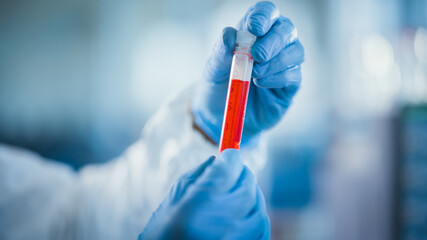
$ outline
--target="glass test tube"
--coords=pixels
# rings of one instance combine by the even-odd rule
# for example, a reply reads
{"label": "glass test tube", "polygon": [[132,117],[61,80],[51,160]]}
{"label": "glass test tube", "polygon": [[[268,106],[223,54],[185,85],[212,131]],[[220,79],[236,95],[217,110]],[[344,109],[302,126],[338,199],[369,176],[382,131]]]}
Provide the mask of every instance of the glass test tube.
{"label": "glass test tube", "polygon": [[241,141],[245,115],[248,96],[253,64],[253,60],[251,54],[251,48],[257,37],[246,31],[238,31],[237,34],[235,49],[232,63],[230,76],[227,96],[220,141],[219,148],[220,153],[225,149],[230,148],[239,149]]}

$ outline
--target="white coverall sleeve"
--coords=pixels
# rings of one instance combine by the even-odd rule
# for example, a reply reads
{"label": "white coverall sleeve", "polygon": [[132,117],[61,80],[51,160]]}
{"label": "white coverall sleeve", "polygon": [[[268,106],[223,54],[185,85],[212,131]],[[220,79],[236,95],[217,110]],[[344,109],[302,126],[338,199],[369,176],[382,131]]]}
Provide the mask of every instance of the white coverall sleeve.
{"label": "white coverall sleeve", "polygon": [[[142,230],[153,212],[179,176],[204,161],[211,155],[216,154],[218,149],[193,128],[191,115],[189,109],[189,103],[193,90],[190,88],[168,101],[149,121],[144,128],[141,139],[132,145],[118,158],[105,164],[85,166],[78,174],[65,165],[46,160],[35,154],[6,146],[0,146],[0,239],[135,239]],[[265,155],[263,146],[259,146],[255,149],[241,149],[246,163],[255,174],[264,164]]]}

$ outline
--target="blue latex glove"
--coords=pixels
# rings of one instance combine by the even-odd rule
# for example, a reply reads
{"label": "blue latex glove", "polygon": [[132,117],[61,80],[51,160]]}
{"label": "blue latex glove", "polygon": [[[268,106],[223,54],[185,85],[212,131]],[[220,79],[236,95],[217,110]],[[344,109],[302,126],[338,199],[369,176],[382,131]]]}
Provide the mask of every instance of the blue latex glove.
{"label": "blue latex glove", "polygon": [[[297,32],[290,20],[280,15],[276,6],[270,2],[259,2],[250,8],[238,25],[238,29],[247,30],[258,37],[251,50],[254,63],[252,77],[244,127],[242,135],[242,145],[247,143],[262,131],[275,125],[285,113],[298,89],[301,81],[301,64],[304,60],[304,49],[297,37]],[[221,38],[217,42],[205,68],[205,80],[199,85],[192,102],[192,110],[195,122],[214,142],[219,143],[232,59],[236,36],[236,29],[228,27],[223,30]]]}
{"label": "blue latex glove", "polygon": [[196,169],[187,173],[180,178],[169,194],[154,213],[140,236],[140,239],[270,239],[270,223],[266,211],[264,198],[251,171],[244,165],[237,150],[229,149],[223,151],[217,159],[211,157]]}

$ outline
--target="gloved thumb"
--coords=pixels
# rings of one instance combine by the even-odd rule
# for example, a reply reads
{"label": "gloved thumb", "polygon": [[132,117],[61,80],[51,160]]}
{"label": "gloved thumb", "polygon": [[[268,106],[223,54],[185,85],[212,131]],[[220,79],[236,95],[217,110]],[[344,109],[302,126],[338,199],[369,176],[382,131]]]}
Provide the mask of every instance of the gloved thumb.
{"label": "gloved thumb", "polygon": [[179,201],[183,196],[187,190],[190,185],[191,185],[202,175],[206,168],[208,168],[214,162],[215,158],[214,156],[213,156],[209,158],[204,162],[195,168],[187,172],[180,177],[179,178],[177,182],[172,188],[170,194],[168,195],[170,204],[173,204]]}
{"label": "gloved thumb", "polygon": [[234,45],[235,45],[236,37],[237,30],[231,27],[227,27],[223,29],[221,36],[217,41],[213,49],[213,51],[207,63],[205,70],[205,76],[208,81],[216,83],[221,83],[228,80],[230,72],[233,55]]}
{"label": "gloved thumb", "polygon": [[244,165],[240,154],[238,150],[232,149],[226,149],[218,156],[210,166],[206,168],[202,175],[199,178],[196,183],[197,187],[201,190],[206,190],[218,193],[223,193],[229,191],[235,185],[241,174],[244,168]]}

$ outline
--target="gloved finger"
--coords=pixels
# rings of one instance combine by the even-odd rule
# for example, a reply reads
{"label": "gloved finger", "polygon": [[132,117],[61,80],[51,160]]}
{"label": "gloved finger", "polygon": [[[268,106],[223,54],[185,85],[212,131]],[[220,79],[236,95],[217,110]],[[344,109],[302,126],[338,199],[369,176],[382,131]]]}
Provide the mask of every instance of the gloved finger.
{"label": "gloved finger", "polygon": [[223,29],[221,36],[217,41],[213,49],[213,52],[207,62],[205,69],[205,78],[209,81],[217,83],[227,81],[229,76],[233,56],[234,44],[235,46],[236,36],[237,30],[231,27],[227,27]]}
{"label": "gloved finger", "polygon": [[254,211],[246,218],[242,220],[238,220],[235,225],[234,231],[229,234],[226,239],[269,239],[270,235],[270,223],[265,207],[265,201],[261,190],[257,186],[257,201],[254,207]]}
{"label": "gloved finger", "polygon": [[259,232],[252,233],[251,237],[252,236],[257,236],[256,240],[257,239],[270,239],[270,221],[268,216],[267,213],[264,195],[258,185],[257,184],[257,189],[256,193],[257,203],[254,207],[252,211],[253,212],[248,215],[248,220],[249,224],[252,221],[256,226],[260,228]]}
{"label": "gloved finger", "polygon": [[258,239],[270,239],[270,219],[267,214],[267,208],[265,204],[265,200],[264,195],[261,190],[261,189],[257,184],[257,203],[258,211],[260,214],[261,221],[264,228],[261,233],[261,237],[260,235]]}
{"label": "gloved finger", "polygon": [[264,196],[261,190],[257,184],[256,187],[256,201],[251,210],[247,215],[246,218],[251,218],[251,217],[259,212],[266,212],[266,208]]}
{"label": "gloved finger", "polygon": [[261,235],[259,239],[263,239],[268,240],[270,239],[270,233],[271,229],[270,224],[270,218],[269,218],[267,213],[267,209],[265,205],[265,200],[264,195],[259,187],[258,188],[257,194],[259,201],[259,207],[261,215],[261,220],[263,224],[264,228],[264,230],[262,230],[262,237]]}
{"label": "gloved finger", "polygon": [[219,155],[209,167],[205,169],[204,173],[196,180],[196,184],[199,191],[211,191],[219,193],[223,193],[228,191],[234,186],[236,182],[239,178],[244,168],[243,162],[240,154],[238,150],[232,149],[226,149]]}
{"label": "gloved finger", "polygon": [[301,83],[301,79],[293,81],[290,80],[286,82],[285,86],[282,88],[272,88],[267,90],[270,90],[272,94],[273,93],[276,98],[276,101],[283,107],[288,106],[288,105],[300,87]]}
{"label": "gloved finger", "polygon": [[185,180],[192,179],[196,179],[203,173],[206,168],[207,167],[213,163],[215,159],[215,156],[210,156],[209,158],[199,165],[180,176],[178,180]]}
{"label": "gloved finger", "polygon": [[274,96],[274,101],[273,99],[274,104],[272,104],[269,111],[273,112],[277,115],[271,115],[269,116],[276,117],[283,116],[283,115],[287,110],[291,104],[293,98],[299,87],[300,82],[289,82],[289,87],[279,88],[270,88],[272,89],[261,88],[258,90],[263,90],[269,92],[269,94],[273,94]]}
{"label": "gloved finger", "polygon": [[[248,96],[248,105],[256,103],[262,106],[268,106],[268,107],[257,109],[257,111],[250,111],[246,113],[245,122],[245,126],[255,123],[259,122],[263,122],[262,128],[257,129],[257,128],[246,130],[248,129],[243,129],[246,131],[256,132],[268,129],[275,125],[278,119],[282,117],[291,103],[292,98],[285,94],[281,92],[276,96],[277,89],[281,91],[285,88],[257,88],[256,94]],[[256,88],[255,82],[254,84],[252,81],[253,87]]]}
{"label": "gloved finger", "polygon": [[256,203],[257,200],[256,195],[257,186],[255,177],[248,167],[245,166],[239,178],[234,186],[230,190],[226,197],[225,202],[232,212],[232,216],[237,217],[242,217],[246,216]]}
{"label": "gloved finger", "polygon": [[265,239],[262,237],[269,234],[264,232],[266,228],[267,221],[263,218],[262,214],[258,212],[257,214],[256,214],[252,217],[248,219],[245,219],[236,223],[230,232],[226,235],[224,239],[245,239],[252,240]]}
{"label": "gloved finger", "polygon": [[258,38],[252,47],[251,53],[253,58],[255,62],[266,62],[270,60],[280,53],[282,50],[292,43],[296,41],[297,37],[297,31],[295,27],[291,21],[287,18],[280,16],[278,20],[274,24],[268,32],[263,36]]}
{"label": "gloved finger", "polygon": [[279,12],[277,8],[273,3],[267,1],[263,1],[257,3],[249,8],[245,15],[237,25],[239,30],[247,30],[256,36],[262,36],[266,34],[279,17]]}
{"label": "gloved finger", "polygon": [[298,40],[293,43],[289,45],[285,48],[275,57],[271,61],[259,63],[254,63],[253,74],[253,78],[265,78],[269,76],[273,75],[289,68],[293,66],[299,65],[304,62],[305,58],[305,54],[304,49],[302,45],[299,40]]}
{"label": "gloved finger", "polygon": [[282,88],[286,87],[293,90],[293,91],[290,92],[296,92],[300,84],[302,77],[300,64],[290,68],[283,71],[267,77],[261,78],[254,78],[254,82],[257,87],[266,88]]}
{"label": "gloved finger", "polygon": [[266,206],[265,199],[264,195],[258,185],[257,192],[257,196],[259,203],[259,212],[260,210],[262,220],[261,220],[264,224],[264,229],[262,233],[262,236],[258,239],[264,239],[269,240],[270,238],[270,230],[271,232],[270,225],[270,220],[268,216]]}
{"label": "gloved finger", "polygon": [[[261,119],[265,122],[264,129],[268,129],[276,124],[275,123],[274,119],[280,119],[284,114],[287,110],[292,102],[292,100],[298,89],[301,81],[294,82],[289,81],[283,88],[257,88],[257,101],[265,101],[262,99],[269,99],[268,101],[269,107],[254,113],[252,117],[258,121]],[[272,100],[271,95],[275,96]],[[265,116],[270,116],[266,119]]]}
{"label": "gloved finger", "polygon": [[177,183],[173,186],[169,195],[168,196],[169,199],[172,204],[178,201],[185,193],[188,187],[189,186],[195,182],[200,175],[204,172],[206,168],[212,164],[214,162],[215,158],[216,157],[212,156],[209,158],[204,162],[192,170],[191,170],[179,177]]}

